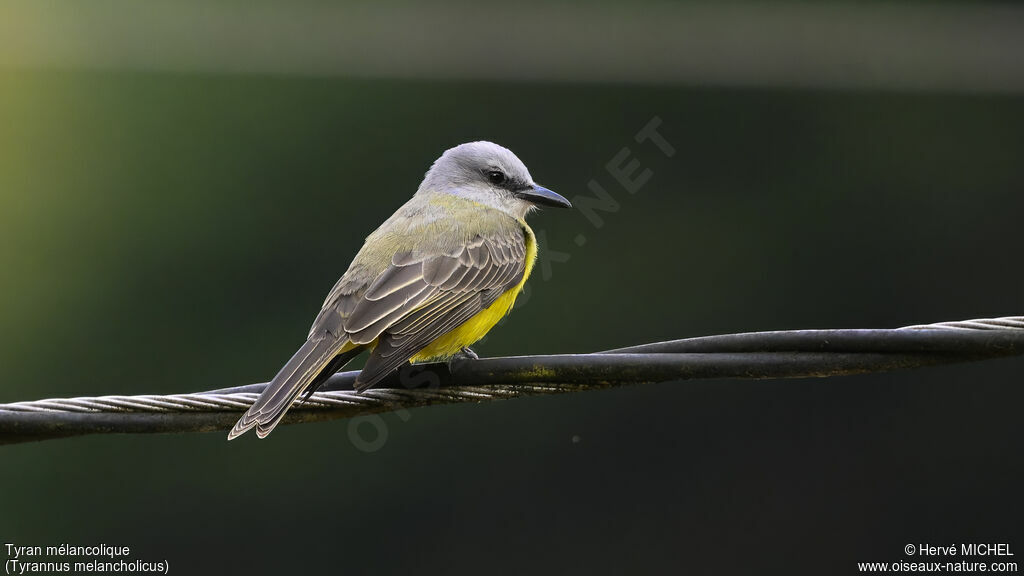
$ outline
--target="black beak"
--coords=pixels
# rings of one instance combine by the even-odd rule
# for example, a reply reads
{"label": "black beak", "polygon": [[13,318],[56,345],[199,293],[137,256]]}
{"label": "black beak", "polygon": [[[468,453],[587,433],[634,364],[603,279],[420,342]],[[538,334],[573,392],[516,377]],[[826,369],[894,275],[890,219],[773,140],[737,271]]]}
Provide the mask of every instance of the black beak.
{"label": "black beak", "polygon": [[554,192],[541,186],[535,184],[527,188],[516,192],[516,196],[527,201],[539,206],[547,206],[567,208],[571,208],[572,206],[569,200]]}

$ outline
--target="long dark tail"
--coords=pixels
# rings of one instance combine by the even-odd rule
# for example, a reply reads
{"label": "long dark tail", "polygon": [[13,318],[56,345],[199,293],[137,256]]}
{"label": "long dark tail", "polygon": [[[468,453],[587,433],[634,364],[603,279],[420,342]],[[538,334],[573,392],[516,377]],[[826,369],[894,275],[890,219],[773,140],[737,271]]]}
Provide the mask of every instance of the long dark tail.
{"label": "long dark tail", "polygon": [[257,437],[265,438],[277,425],[301,393],[308,388],[318,387],[334,372],[341,368],[360,352],[361,347],[338,354],[345,342],[329,337],[307,340],[279,372],[249,409],[238,421],[227,436],[229,441],[256,427]]}

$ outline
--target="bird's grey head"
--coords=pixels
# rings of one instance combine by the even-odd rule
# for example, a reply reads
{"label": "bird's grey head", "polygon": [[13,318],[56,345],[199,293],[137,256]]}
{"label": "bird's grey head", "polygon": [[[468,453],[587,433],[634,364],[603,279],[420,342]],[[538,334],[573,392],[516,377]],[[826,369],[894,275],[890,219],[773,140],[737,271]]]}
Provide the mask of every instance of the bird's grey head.
{"label": "bird's grey head", "polygon": [[571,207],[569,200],[535,183],[525,165],[508,149],[490,142],[479,141],[459,145],[446,151],[431,166],[418,190],[416,195],[449,194],[465,198],[484,205],[499,209],[518,218],[524,217],[528,212],[538,206]]}

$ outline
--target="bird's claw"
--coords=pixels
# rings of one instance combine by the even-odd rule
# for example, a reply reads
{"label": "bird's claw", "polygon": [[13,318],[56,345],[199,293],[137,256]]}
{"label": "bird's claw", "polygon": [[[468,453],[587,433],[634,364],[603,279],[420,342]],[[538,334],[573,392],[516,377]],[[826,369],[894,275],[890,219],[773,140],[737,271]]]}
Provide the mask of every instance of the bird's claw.
{"label": "bird's claw", "polygon": [[467,360],[465,359],[475,360],[479,359],[478,354],[474,352],[471,348],[467,347],[463,347],[455,356],[456,360],[457,359]]}
{"label": "bird's claw", "polygon": [[476,360],[480,358],[473,350],[468,347],[463,347],[460,351],[453,355],[448,361],[448,367],[451,372],[457,364],[463,361],[470,360]]}

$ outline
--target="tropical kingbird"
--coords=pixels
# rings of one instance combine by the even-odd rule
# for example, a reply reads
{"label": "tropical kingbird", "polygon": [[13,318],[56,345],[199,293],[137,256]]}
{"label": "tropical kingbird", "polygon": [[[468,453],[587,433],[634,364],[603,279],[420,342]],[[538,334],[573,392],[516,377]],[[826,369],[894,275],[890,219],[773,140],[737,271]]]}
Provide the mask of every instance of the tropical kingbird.
{"label": "tropical kingbird", "polygon": [[463,144],[448,150],[429,168],[415,195],[373,232],[327,297],[304,343],[231,430],[229,441],[254,427],[259,438],[267,437],[302,392],[311,393],[363,350],[370,351],[369,359],[354,383],[357,391],[368,389],[404,363],[443,359],[472,354],[468,347],[480,339],[510,310],[530,274],[537,255],[537,242],[524,217],[538,206],[572,207],[567,199],[535,183],[525,165],[511,151],[493,143],[481,141]]}

